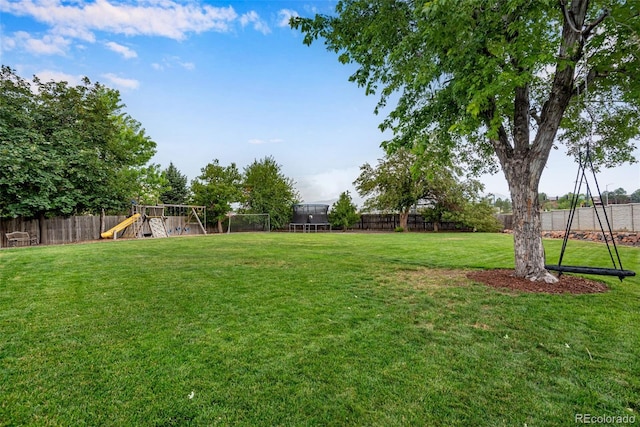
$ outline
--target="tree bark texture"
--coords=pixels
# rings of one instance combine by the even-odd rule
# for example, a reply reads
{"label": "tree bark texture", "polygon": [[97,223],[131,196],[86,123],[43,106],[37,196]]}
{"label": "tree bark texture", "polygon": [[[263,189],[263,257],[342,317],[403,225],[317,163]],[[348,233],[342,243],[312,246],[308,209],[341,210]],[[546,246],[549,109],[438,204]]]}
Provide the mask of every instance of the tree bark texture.
{"label": "tree bark texture", "polygon": [[45,216],[44,212],[40,212],[38,216],[39,238],[39,243],[42,244],[48,244],[48,236],[47,231],[45,225],[45,220],[46,216]]}
{"label": "tree bark texture", "polygon": [[399,226],[404,229],[402,230],[408,231],[408,223],[409,213],[408,211],[406,212],[401,212],[399,215]]}
{"label": "tree bark texture", "polygon": [[509,176],[508,180],[512,197],[513,221],[513,232],[515,259],[515,276],[523,277],[533,281],[543,281],[547,283],[555,283],[559,280],[545,269],[545,256],[541,233],[540,207],[538,199],[538,184],[540,173],[530,169],[531,163],[522,161],[518,162],[514,161],[506,164],[505,175]]}

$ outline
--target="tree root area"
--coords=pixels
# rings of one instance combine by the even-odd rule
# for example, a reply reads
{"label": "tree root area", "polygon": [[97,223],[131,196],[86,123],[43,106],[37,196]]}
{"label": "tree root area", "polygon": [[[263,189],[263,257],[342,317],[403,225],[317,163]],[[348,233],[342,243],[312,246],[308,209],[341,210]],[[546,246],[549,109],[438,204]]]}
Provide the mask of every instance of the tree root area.
{"label": "tree root area", "polygon": [[513,270],[499,269],[493,270],[482,270],[470,272],[466,275],[469,279],[499,289],[506,289],[511,291],[533,293],[562,294],[582,294],[603,293],[609,290],[606,284],[600,282],[566,274],[559,277],[558,283],[549,284],[544,282],[537,282],[522,278],[516,278]]}

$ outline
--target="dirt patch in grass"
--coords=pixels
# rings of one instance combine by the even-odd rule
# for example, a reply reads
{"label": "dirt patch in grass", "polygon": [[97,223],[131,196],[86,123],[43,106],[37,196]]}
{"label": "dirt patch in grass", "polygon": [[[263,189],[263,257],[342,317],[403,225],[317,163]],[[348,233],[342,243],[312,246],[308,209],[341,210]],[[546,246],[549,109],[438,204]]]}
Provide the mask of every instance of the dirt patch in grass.
{"label": "dirt patch in grass", "polygon": [[607,292],[609,289],[605,283],[569,275],[562,275],[557,283],[553,284],[549,284],[542,282],[535,282],[522,278],[514,277],[514,270],[498,269],[492,270],[480,270],[467,273],[467,277],[476,282],[482,283],[495,288],[521,292],[538,293],[561,294],[567,293],[572,294],[586,294]]}
{"label": "dirt patch in grass", "polygon": [[395,277],[398,282],[405,284],[409,284],[414,290],[421,290],[433,288],[438,288],[444,286],[463,286],[468,284],[464,271],[460,270],[440,269],[418,269],[416,270],[406,270],[398,272]]}

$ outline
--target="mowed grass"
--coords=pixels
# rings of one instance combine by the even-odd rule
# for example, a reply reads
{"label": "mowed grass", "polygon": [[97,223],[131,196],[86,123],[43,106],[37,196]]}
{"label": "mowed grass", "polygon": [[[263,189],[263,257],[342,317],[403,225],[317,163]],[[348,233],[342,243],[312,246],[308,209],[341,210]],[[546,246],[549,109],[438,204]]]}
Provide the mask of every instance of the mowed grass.
{"label": "mowed grass", "polygon": [[[522,294],[497,290],[469,281],[464,272],[476,268],[513,268],[512,236],[495,234],[436,234],[264,233],[107,242],[62,246],[0,250],[0,425],[167,426],[171,425],[316,426],[469,425],[506,426],[575,425],[575,415],[633,417],[640,423],[640,282],[636,276],[620,283],[617,278],[604,278],[612,290],[605,294],[579,295]],[[608,266],[608,253],[602,244],[571,242],[564,263]],[[640,270],[640,249],[620,247],[625,269]],[[561,241],[546,241],[548,260],[557,260]]]}

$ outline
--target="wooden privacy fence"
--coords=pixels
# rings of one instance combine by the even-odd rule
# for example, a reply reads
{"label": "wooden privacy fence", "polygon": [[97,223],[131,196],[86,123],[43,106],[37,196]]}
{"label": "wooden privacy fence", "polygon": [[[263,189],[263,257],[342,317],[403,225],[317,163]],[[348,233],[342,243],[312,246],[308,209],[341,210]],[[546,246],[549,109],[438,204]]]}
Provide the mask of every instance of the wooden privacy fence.
{"label": "wooden privacy fence", "polygon": [[[400,218],[398,214],[362,214],[359,222],[351,228],[358,230],[381,231],[392,231],[400,226]],[[427,221],[419,214],[409,214],[407,225],[410,231],[434,231],[434,223]],[[442,222],[437,224],[440,231],[470,231],[472,230],[458,223],[450,222]]]}
{"label": "wooden privacy fence", "polygon": [[[576,209],[571,229],[577,231],[600,231],[600,226],[596,213],[598,213],[603,225],[606,230],[606,224],[604,216],[605,211],[613,231],[620,232],[640,232],[640,204],[634,203],[635,204],[601,206],[580,208]],[[556,210],[552,211],[541,212],[541,223],[542,231],[564,231],[568,221],[570,210]],[[506,229],[512,229],[512,215],[499,215],[498,219],[502,222]]]}
{"label": "wooden privacy fence", "polygon": [[509,229],[509,230],[513,229],[513,218],[512,214],[497,214],[496,217],[498,221],[502,224],[504,229]]}
{"label": "wooden privacy fence", "polygon": [[[0,247],[8,247],[8,241],[5,234],[16,231],[28,232],[30,236],[37,237],[39,244],[64,244],[98,240],[101,232],[100,216],[76,216],[67,218],[53,218],[41,220],[36,219],[26,220],[21,218],[0,220]],[[595,212],[597,208],[603,219],[602,211],[606,209],[613,231],[640,232],[640,203],[623,205],[611,205],[604,207],[577,209],[571,230],[584,231],[592,231],[600,229]],[[392,231],[399,227],[399,214],[363,214],[353,229],[367,231]],[[167,216],[166,227],[169,235],[187,235],[202,234],[199,226],[186,222],[185,216]],[[565,229],[569,214],[569,210],[541,212],[542,231],[560,231]],[[408,218],[408,228],[412,231],[434,231],[434,224],[425,220],[421,215],[411,214]],[[442,231],[471,231],[458,223],[443,222],[437,227]],[[124,220],[127,216],[105,216],[103,231],[111,228]],[[508,230],[512,228],[511,215],[500,215],[499,218]]]}
{"label": "wooden privacy fence", "polygon": [[[8,247],[8,241],[5,234],[15,231],[24,231],[37,238],[39,243],[52,245],[74,243],[96,240],[100,239],[101,228],[100,221],[100,216],[74,216],[66,218],[48,218],[41,221],[37,219],[27,220],[19,218],[4,220],[0,220],[0,247]],[[166,227],[169,235],[203,234],[199,226],[186,222],[186,218],[182,216],[167,216],[166,221]],[[124,220],[127,216],[104,216],[104,230],[108,230]]]}
{"label": "wooden privacy fence", "polygon": [[40,242],[39,229],[39,220],[24,220],[20,217],[15,219],[5,220],[0,220],[0,247],[7,247],[9,243],[5,233],[10,233],[16,231],[21,231],[28,232],[31,237],[36,237],[38,242]]}

